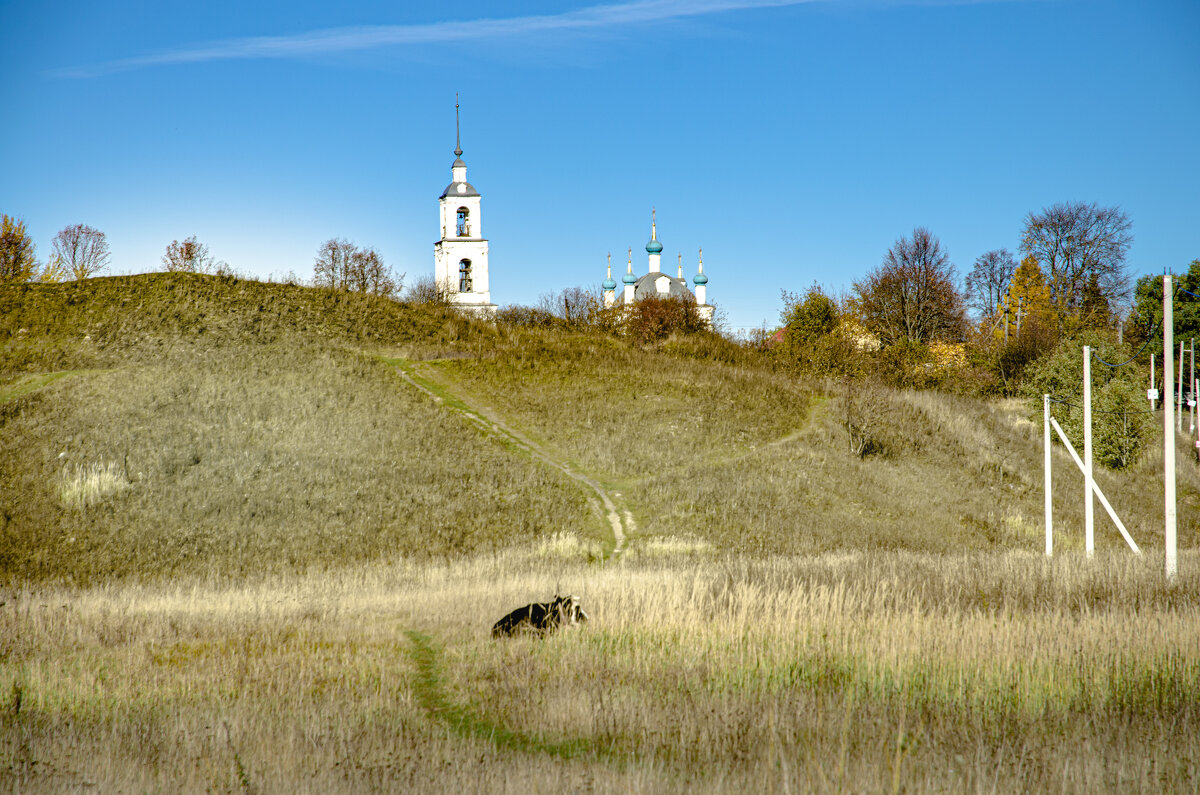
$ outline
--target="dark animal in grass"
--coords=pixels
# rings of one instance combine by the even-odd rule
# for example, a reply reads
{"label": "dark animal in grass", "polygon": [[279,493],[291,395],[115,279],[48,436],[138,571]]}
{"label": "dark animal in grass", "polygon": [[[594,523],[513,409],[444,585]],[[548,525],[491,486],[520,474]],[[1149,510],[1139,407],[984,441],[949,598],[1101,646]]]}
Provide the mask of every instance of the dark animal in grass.
{"label": "dark animal in grass", "polygon": [[580,605],[578,597],[556,595],[554,601],[547,603],[533,603],[513,611],[501,619],[494,625],[492,633],[494,637],[510,636],[527,633],[532,633],[541,636],[562,626],[575,625],[587,621],[588,617]]}

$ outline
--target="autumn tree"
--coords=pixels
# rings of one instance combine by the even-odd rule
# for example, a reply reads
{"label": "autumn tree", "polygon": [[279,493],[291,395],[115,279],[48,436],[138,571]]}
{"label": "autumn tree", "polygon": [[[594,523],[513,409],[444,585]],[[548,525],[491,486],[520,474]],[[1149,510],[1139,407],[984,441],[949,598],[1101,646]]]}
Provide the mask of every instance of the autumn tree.
{"label": "autumn tree", "polygon": [[854,302],[866,328],[878,336],[885,346],[903,343],[927,344],[934,340],[954,341],[962,337],[965,322],[963,297],[955,285],[955,268],[942,248],[939,239],[923,226],[913,230],[912,238],[902,237],[888,251],[879,267],[853,286]]}
{"label": "autumn tree", "polygon": [[1129,288],[1129,278],[1125,259],[1132,240],[1130,218],[1119,207],[1103,208],[1094,203],[1064,202],[1045,208],[1039,213],[1029,213],[1024,224],[1021,249],[1024,254],[1034,256],[1045,270],[1052,301],[1061,320],[1081,309],[1090,284],[1112,304],[1126,298]]}
{"label": "autumn tree", "polygon": [[174,272],[210,273],[214,267],[214,262],[206,245],[198,242],[194,235],[182,241],[174,240],[168,246],[161,260],[167,272]]}
{"label": "autumn tree", "polygon": [[701,316],[693,300],[677,296],[658,297],[648,296],[630,305],[622,318],[625,333],[639,344],[648,344],[662,340],[675,333],[694,333],[708,330],[708,323]]}
{"label": "autumn tree", "polygon": [[1035,257],[1027,255],[1014,273],[1003,300],[1009,309],[1004,319],[1006,326],[999,326],[993,331],[996,341],[992,362],[993,370],[1003,387],[1005,394],[1013,394],[1029,366],[1054,348],[1058,339],[1058,325],[1051,299],[1049,287]]}
{"label": "autumn tree", "polygon": [[[1050,290],[1043,273],[1036,259],[1031,255],[1027,255],[1013,274],[1003,298],[1004,303],[1009,309],[1007,320],[1009,332],[1019,332],[1033,325],[1048,328],[1054,324],[1054,314]],[[996,336],[1004,336],[1004,328],[997,326]]]}
{"label": "autumn tree", "polygon": [[28,234],[24,221],[4,214],[0,219],[0,283],[23,282],[33,281],[38,275],[38,264],[36,258],[36,245]]}
{"label": "autumn tree", "polygon": [[37,281],[44,283],[58,283],[66,281],[70,275],[65,266],[60,259],[53,256],[44,266],[37,276]]}
{"label": "autumn tree", "polygon": [[980,317],[990,318],[994,316],[1017,267],[1014,257],[1006,248],[989,251],[979,256],[965,279],[966,295],[969,306],[977,311]]}
{"label": "autumn tree", "polygon": [[53,240],[53,252],[52,261],[63,270],[64,276],[68,275],[78,281],[100,273],[107,267],[110,255],[109,247],[104,233],[92,227],[81,224],[77,224],[62,229]]}

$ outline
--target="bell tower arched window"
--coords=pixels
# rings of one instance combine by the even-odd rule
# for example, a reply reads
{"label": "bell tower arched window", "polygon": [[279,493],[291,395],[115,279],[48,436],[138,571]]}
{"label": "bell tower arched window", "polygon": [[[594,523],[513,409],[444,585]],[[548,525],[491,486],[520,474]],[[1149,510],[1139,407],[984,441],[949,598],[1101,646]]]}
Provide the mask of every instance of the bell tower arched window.
{"label": "bell tower arched window", "polygon": [[472,292],[471,261],[468,259],[462,259],[459,264],[459,292]]}
{"label": "bell tower arched window", "polygon": [[458,208],[456,215],[456,235],[459,237],[470,237],[470,231],[469,210],[466,206]]}

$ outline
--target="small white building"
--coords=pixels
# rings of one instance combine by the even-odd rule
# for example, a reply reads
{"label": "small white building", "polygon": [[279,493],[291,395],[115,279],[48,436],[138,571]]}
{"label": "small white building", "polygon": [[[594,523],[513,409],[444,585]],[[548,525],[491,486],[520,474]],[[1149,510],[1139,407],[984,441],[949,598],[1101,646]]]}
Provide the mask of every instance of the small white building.
{"label": "small white building", "polygon": [[696,290],[690,290],[683,274],[682,255],[678,254],[677,275],[672,276],[662,271],[661,260],[662,244],[657,240],[655,212],[652,208],[652,225],[651,240],[645,245],[648,256],[648,272],[638,278],[633,272],[631,247],[628,253],[627,271],[623,278],[624,289],[618,294],[616,283],[612,276],[610,260],[607,276],[602,284],[605,307],[628,306],[646,297],[653,296],[660,298],[674,297],[695,301],[700,314],[704,321],[711,324],[714,307],[707,303],[706,288],[708,278],[703,272],[702,249],[698,250],[697,274],[691,279]]}
{"label": "small white building", "polygon": [[466,179],[466,165],[462,158],[458,116],[459,106],[456,101],[456,158],[452,165],[452,181],[445,189],[438,200],[442,238],[435,243],[435,278],[437,286],[452,304],[482,317],[492,318],[497,308],[490,300],[488,241],[482,236],[481,195]]}

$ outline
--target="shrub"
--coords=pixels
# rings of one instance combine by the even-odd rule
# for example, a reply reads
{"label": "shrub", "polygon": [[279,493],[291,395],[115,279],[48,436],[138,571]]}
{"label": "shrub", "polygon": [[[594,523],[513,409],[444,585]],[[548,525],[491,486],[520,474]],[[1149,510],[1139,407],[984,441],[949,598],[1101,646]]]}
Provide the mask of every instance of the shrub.
{"label": "shrub", "polygon": [[685,298],[675,297],[658,298],[652,295],[640,300],[625,309],[623,326],[626,334],[638,344],[647,344],[660,341],[675,333],[694,333],[707,330],[708,324],[700,315],[695,303]]}
{"label": "shrub", "polygon": [[1135,462],[1153,425],[1153,418],[1145,404],[1141,373],[1134,363],[1116,368],[1105,366],[1099,360],[1115,363],[1126,361],[1130,355],[1128,347],[1115,345],[1094,334],[1087,334],[1060,346],[1052,353],[1030,366],[1023,391],[1030,401],[1031,418],[1040,423],[1043,411],[1042,396],[1047,393],[1056,401],[1052,408],[1052,413],[1074,444],[1080,448],[1084,433],[1083,418],[1083,364],[1081,348],[1090,344],[1094,355],[1091,366],[1093,407],[1093,453],[1096,461],[1115,469],[1126,468]]}

